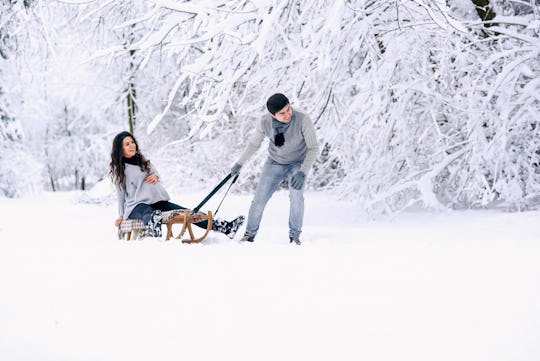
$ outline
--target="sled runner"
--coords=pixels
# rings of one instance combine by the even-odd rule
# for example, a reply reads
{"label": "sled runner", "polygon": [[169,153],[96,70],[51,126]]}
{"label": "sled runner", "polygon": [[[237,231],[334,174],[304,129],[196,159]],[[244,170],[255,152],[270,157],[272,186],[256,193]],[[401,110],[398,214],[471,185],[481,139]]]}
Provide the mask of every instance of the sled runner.
{"label": "sled runner", "polygon": [[[207,236],[209,232],[212,228],[212,212],[209,211],[207,214],[201,212],[193,213],[189,210],[185,210],[182,215],[174,215],[170,223],[166,223],[167,225],[167,240],[172,236],[172,224],[177,223],[182,223],[183,225],[181,230],[176,239],[181,239],[187,228],[190,238],[182,239],[182,243],[197,243],[203,241]],[[207,221],[207,226],[205,231],[203,235],[198,238],[195,238],[192,228],[192,224],[200,222],[205,220]]]}
{"label": "sled runner", "polygon": [[[186,209],[182,209],[162,212],[162,223],[167,226],[166,240],[169,240],[173,235],[173,224],[183,224],[179,234],[174,238],[181,239],[187,229],[189,234],[189,238],[182,239],[182,243],[195,243],[202,242],[207,236],[212,228],[213,220],[213,216],[211,210],[206,213],[199,211],[202,206],[233,176],[229,173],[205,198],[199,205],[192,210]],[[120,225],[118,231],[119,239],[123,239],[130,240],[139,238],[145,229],[144,221],[137,219],[125,219]],[[203,233],[200,237],[196,237],[192,228],[193,223],[203,222],[201,221],[207,221],[207,226]],[[237,174],[233,179],[217,208],[213,215],[216,215],[219,209],[230,189],[239,176]]]}

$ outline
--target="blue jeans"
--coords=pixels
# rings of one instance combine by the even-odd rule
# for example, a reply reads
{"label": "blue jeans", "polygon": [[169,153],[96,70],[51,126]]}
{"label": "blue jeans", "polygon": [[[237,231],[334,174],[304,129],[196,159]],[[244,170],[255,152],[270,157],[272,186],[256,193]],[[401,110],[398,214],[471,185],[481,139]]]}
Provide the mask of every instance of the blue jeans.
{"label": "blue jeans", "polygon": [[[265,162],[262,170],[259,183],[256,188],[255,194],[249,210],[246,233],[254,237],[259,228],[265,206],[282,181],[287,178],[290,184],[291,177],[300,169],[301,162],[289,164],[280,164],[270,159]],[[303,223],[304,207],[304,188],[296,190],[289,186],[289,198],[290,202],[289,219],[289,237],[299,237]]]}

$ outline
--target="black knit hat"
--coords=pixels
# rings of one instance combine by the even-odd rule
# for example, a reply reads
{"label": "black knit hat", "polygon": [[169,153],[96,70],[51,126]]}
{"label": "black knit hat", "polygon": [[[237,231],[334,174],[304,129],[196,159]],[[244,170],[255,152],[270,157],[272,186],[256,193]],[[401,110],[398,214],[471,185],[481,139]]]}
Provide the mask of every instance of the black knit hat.
{"label": "black knit hat", "polygon": [[268,111],[272,114],[274,114],[285,107],[289,102],[288,98],[284,95],[280,93],[276,93],[269,98],[266,103]]}

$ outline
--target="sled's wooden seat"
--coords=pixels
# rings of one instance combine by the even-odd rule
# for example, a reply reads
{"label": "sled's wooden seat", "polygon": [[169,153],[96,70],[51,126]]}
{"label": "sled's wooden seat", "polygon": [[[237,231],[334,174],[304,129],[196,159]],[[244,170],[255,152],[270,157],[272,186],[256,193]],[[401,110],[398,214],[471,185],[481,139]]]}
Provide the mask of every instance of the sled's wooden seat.
{"label": "sled's wooden seat", "polygon": [[[193,243],[202,242],[207,236],[212,227],[212,214],[210,211],[206,214],[201,212],[194,214],[189,210],[174,210],[170,211],[166,211],[162,213],[162,223],[167,226],[166,240],[169,240],[173,235],[172,224],[183,224],[179,233],[175,238],[180,240],[187,228],[190,238],[182,239],[182,243]],[[139,219],[127,219],[122,221],[122,222],[118,228],[119,239],[125,239],[127,240],[136,239],[140,237],[145,228],[144,222]],[[192,229],[192,224],[207,220],[207,226],[202,236],[196,238]]]}

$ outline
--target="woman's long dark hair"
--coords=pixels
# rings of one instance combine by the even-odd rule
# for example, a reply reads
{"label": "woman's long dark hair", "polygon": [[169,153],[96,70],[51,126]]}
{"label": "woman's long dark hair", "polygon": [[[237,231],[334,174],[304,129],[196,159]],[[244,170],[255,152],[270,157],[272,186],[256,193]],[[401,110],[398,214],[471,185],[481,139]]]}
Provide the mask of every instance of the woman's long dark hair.
{"label": "woman's long dark hair", "polygon": [[113,183],[123,189],[125,189],[125,163],[123,155],[123,140],[127,137],[131,137],[135,143],[137,152],[135,156],[137,163],[142,171],[148,173],[150,169],[150,161],[145,159],[145,158],[139,150],[138,144],[134,136],[130,132],[124,131],[115,136],[112,147],[110,165],[110,175]]}

